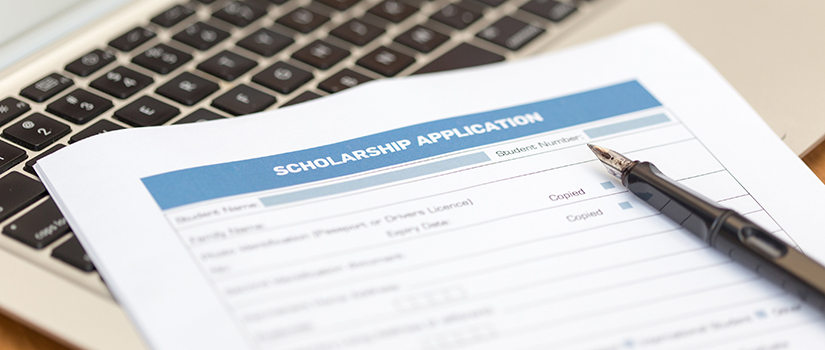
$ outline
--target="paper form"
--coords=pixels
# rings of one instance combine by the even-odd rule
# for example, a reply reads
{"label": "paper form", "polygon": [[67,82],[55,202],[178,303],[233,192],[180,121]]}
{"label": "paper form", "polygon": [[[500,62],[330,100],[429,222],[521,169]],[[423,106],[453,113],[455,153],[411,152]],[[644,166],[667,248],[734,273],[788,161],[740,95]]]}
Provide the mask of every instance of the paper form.
{"label": "paper form", "polygon": [[37,169],[112,290],[153,348],[352,349],[631,349],[664,348],[805,349],[825,342],[823,316],[717,252],[635,198],[607,175],[584,143],[593,142],[654,163],[669,176],[756,221],[814,257],[825,257],[825,243],[817,230],[825,223],[818,210],[825,207],[823,186],[709,65],[666,28],[651,25],[557,54],[509,64],[406,79],[380,81],[311,103],[248,117],[198,125],[115,132],[78,143],[39,162]]}

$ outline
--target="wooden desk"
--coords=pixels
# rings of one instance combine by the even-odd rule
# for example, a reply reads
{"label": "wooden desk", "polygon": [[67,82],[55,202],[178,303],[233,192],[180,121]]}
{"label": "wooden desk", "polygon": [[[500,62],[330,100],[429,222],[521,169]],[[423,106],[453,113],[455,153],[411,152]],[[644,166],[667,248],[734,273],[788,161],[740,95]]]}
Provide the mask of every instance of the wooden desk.
{"label": "wooden desk", "polygon": [[[33,330],[12,320],[5,316],[0,314],[0,349],[17,350],[51,350],[58,349],[63,350],[68,348]],[[802,159],[814,172],[825,183],[825,143],[823,143]]]}

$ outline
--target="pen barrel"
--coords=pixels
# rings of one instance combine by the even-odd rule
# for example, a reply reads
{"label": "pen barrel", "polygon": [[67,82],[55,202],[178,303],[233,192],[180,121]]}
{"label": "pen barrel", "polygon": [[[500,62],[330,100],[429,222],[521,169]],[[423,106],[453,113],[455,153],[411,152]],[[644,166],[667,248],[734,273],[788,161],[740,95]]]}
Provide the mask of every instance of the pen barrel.
{"label": "pen barrel", "polygon": [[[761,277],[772,282],[785,291],[796,296],[821,312],[825,313],[825,268],[806,256],[796,249],[773,237],[767,240],[768,243],[759,243],[763,247],[749,247],[747,241],[763,233],[747,232],[758,226],[739,214],[735,213],[727,217],[718,232],[712,233],[710,245],[741,265],[746,267]],[[765,244],[774,245],[766,248]]]}
{"label": "pen barrel", "polygon": [[622,183],[635,195],[733,260],[750,269],[760,276],[775,283],[786,291],[803,299],[811,306],[825,312],[825,267],[786,243],[752,221],[730,209],[720,207],[711,200],[690,190],[666,176],[650,162],[636,162],[622,173]]}
{"label": "pen barrel", "polygon": [[635,162],[632,166],[623,172],[622,181],[629,191],[663,214],[709,243],[711,236],[711,230],[716,220],[728,210],[718,206],[710,200],[690,190],[664,175],[659,169],[649,162]]}

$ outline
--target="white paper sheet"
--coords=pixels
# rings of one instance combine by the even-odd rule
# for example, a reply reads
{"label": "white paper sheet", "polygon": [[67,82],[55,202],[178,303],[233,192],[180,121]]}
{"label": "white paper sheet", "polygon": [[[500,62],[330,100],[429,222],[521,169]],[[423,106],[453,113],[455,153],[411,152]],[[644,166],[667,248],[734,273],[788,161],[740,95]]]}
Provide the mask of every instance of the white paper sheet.
{"label": "white paper sheet", "polygon": [[668,29],[654,24],[545,57],[449,73],[374,82],[319,100],[253,116],[200,124],[113,132],[82,141],[38,162],[37,169],[109,286],[153,348],[363,349],[622,349],[667,348],[806,349],[825,342],[823,316],[730,261],[637,200],[609,178],[584,144],[591,141],[655,163],[668,175],[759,222],[821,261],[824,256],[825,188],[710,65]]}

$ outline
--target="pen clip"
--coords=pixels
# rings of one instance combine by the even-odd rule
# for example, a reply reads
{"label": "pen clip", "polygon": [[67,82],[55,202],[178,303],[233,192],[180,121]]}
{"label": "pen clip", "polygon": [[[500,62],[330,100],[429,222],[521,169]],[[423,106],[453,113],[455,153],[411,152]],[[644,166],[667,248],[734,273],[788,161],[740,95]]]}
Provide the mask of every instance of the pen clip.
{"label": "pen clip", "polygon": [[787,252],[787,248],[786,244],[768,233],[754,227],[745,227],[739,230],[738,235],[741,242],[762,255],[767,258],[778,259],[784,256]]}

